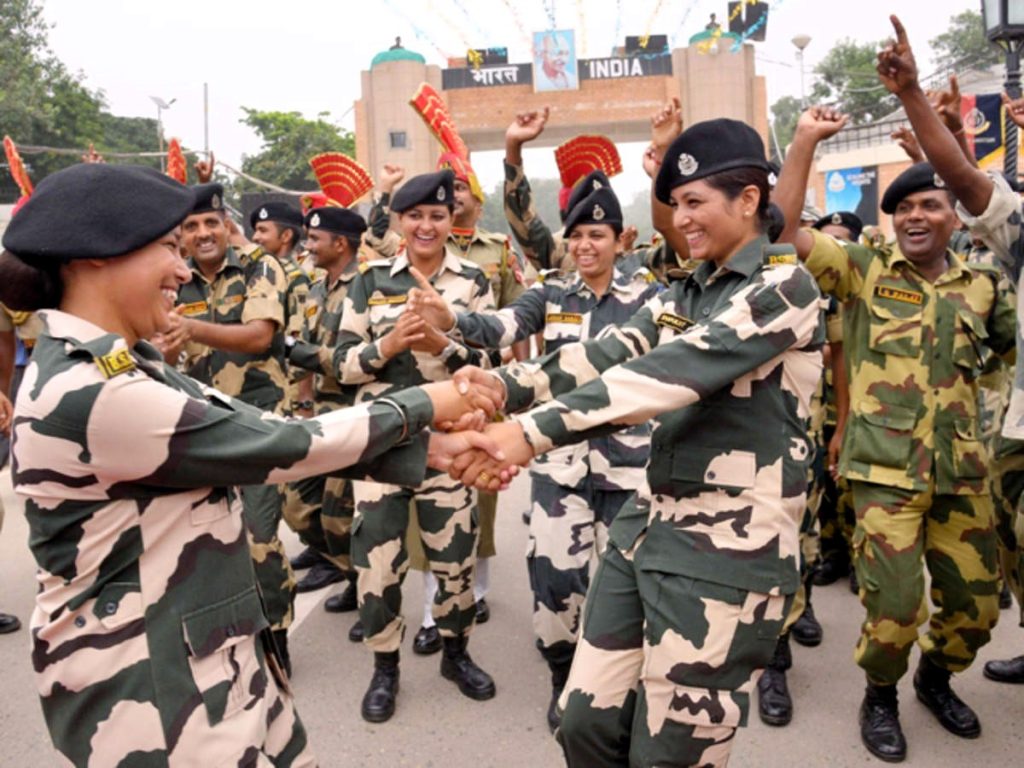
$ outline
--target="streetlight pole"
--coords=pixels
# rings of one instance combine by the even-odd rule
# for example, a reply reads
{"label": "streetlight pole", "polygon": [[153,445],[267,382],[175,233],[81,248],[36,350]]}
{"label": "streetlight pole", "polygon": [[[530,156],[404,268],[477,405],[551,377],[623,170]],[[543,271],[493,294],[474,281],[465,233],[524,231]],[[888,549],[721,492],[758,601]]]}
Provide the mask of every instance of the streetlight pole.
{"label": "streetlight pole", "polygon": [[802,110],[807,108],[804,73],[804,50],[811,41],[811,36],[804,34],[799,34],[793,37],[791,41],[797,49],[797,55],[800,73],[801,105]]}
{"label": "streetlight pole", "polygon": [[[1021,97],[1021,80],[1020,57],[1024,44],[1024,0],[982,0],[981,5],[983,27],[988,40],[1001,48],[1006,56],[1006,78],[1004,84],[1006,92],[1013,100]],[[1018,165],[1019,143],[1017,126],[1010,117],[1005,107],[1002,111],[1003,117],[1004,152],[1004,172],[1015,181],[1018,177]]]}
{"label": "streetlight pole", "polygon": [[[1024,39],[1005,40],[1005,46],[1001,44],[1006,54],[1006,77],[1004,83],[1005,90],[1011,99],[1017,99],[1021,97],[1021,79],[1020,56],[1024,43]],[[1003,117],[1004,151],[1004,173],[1014,180],[1018,179],[1018,165],[1019,147],[1018,130],[1016,125],[1010,117],[1008,110],[1002,109]]]}
{"label": "streetlight pole", "polygon": [[177,99],[173,97],[169,102],[155,96],[149,96],[157,108],[157,125],[158,143],[160,154],[160,163],[161,171],[165,171],[164,145],[162,118],[162,111],[170,108]]}

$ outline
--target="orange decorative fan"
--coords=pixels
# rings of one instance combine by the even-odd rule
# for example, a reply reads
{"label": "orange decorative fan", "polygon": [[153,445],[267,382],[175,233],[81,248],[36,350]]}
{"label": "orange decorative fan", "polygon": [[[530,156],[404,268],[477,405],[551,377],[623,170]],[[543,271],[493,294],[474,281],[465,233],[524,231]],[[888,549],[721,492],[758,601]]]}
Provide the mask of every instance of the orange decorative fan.
{"label": "orange decorative fan", "polygon": [[3,140],[4,149],[11,175],[18,186],[22,196],[27,197],[31,195],[34,188],[29,178],[21,158],[13,141],[9,136],[5,136]]}
{"label": "orange decorative fan", "polygon": [[409,103],[420,115],[429,129],[442,146],[444,150],[438,161],[438,169],[451,169],[456,177],[469,184],[472,195],[482,202],[484,198],[483,192],[470,161],[470,154],[467,146],[460,136],[452,118],[441,96],[428,83],[422,83]]}
{"label": "orange decorative fan", "polygon": [[368,171],[360,164],[349,156],[336,152],[318,154],[309,161],[322,191],[326,196],[328,205],[348,208],[373,189],[374,183]]}

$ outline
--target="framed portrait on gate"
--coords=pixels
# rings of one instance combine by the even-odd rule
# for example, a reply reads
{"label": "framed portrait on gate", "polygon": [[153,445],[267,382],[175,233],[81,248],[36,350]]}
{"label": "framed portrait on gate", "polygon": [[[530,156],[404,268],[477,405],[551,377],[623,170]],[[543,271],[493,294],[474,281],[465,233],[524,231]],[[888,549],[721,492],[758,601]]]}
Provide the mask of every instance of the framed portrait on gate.
{"label": "framed portrait on gate", "polygon": [[535,92],[545,92],[567,90],[578,90],[579,80],[573,30],[549,30],[542,32],[534,32],[533,37],[533,79]]}

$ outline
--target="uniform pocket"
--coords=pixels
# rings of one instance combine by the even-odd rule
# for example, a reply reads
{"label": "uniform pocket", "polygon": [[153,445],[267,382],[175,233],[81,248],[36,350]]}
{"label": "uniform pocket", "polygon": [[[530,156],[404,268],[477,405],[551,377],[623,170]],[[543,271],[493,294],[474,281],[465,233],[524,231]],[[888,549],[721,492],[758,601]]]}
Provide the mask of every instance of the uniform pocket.
{"label": "uniform pocket", "polygon": [[916,357],[920,354],[922,333],[922,312],[920,306],[909,305],[907,310],[902,309],[898,310],[880,304],[876,301],[871,304],[871,314],[869,330],[869,347],[874,351],[884,354],[909,357]]}
{"label": "uniform pocket", "polygon": [[202,609],[185,614],[182,618],[185,639],[189,652],[189,664],[195,684],[204,702],[210,725],[214,726],[244,708],[262,686],[251,686],[254,676],[263,674],[256,651],[255,636],[269,625],[265,616],[255,586],[236,595]]}
{"label": "uniform pocket", "polygon": [[903,469],[907,468],[911,452],[913,429],[917,418],[911,410],[885,404],[886,413],[876,413],[856,412],[851,415],[850,434],[844,445],[844,449],[848,450],[849,462]]}
{"label": "uniform pocket", "polygon": [[972,420],[958,419],[954,423],[955,435],[952,441],[952,448],[954,464],[954,471],[958,479],[973,480],[984,479],[987,475],[988,458],[983,443],[979,438]]}
{"label": "uniform pocket", "polygon": [[980,372],[985,355],[985,349],[988,333],[981,318],[974,313],[958,308],[956,325],[954,335],[952,359],[955,365],[969,372],[969,377],[973,379]]}

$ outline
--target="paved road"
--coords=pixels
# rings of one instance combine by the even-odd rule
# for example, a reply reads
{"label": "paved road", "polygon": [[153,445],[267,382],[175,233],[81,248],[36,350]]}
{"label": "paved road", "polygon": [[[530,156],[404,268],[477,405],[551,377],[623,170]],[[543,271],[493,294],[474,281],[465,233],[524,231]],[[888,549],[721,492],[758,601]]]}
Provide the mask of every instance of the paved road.
{"label": "paved road", "polygon": [[[527,533],[518,516],[529,495],[526,483],[521,480],[501,498],[498,532],[500,554],[493,565],[492,620],[475,632],[470,648],[475,659],[497,679],[498,696],[483,704],[461,697],[454,685],[438,676],[439,657],[422,658],[411,654],[411,630],[403,650],[401,689],[396,716],[384,725],[369,725],[359,718],[359,701],[370,676],[370,653],[345,639],[353,615],[328,615],[319,606],[330,591],[301,596],[291,640],[298,706],[324,768],[414,766],[424,768],[553,767],[562,765],[558,748],[548,734],[544,718],[549,694],[547,668],[534,648],[530,626],[530,602],[523,558]],[[766,728],[757,719],[739,733],[732,768],[882,766],[860,746],[855,719],[864,684],[850,657],[861,614],[860,605],[842,584],[815,591],[815,605],[826,630],[825,642],[816,649],[795,648],[795,667],[789,675],[797,709],[792,725],[783,729]],[[944,732],[914,699],[909,679],[901,685],[903,721],[910,746],[909,766],[985,768],[1024,765],[1024,687],[1002,686],[985,681],[978,666],[959,678],[956,688],[978,711],[985,728],[981,740],[962,741]],[[30,673],[27,633],[0,637],[3,694],[0,698],[0,767],[24,768],[54,764]],[[10,491],[9,472],[0,475],[0,492],[8,513],[0,543],[0,609],[16,612],[27,624],[34,593],[33,566],[27,547],[27,531],[21,510]],[[1024,630],[1018,629],[1012,612],[1005,612],[991,644],[983,652],[984,659],[1014,655],[1024,650]],[[406,614],[415,629],[423,597],[419,577],[413,573],[406,583]],[[299,550],[295,537],[286,540],[290,549]]]}

